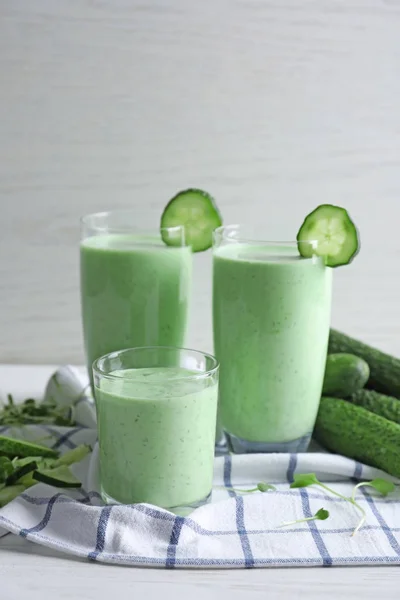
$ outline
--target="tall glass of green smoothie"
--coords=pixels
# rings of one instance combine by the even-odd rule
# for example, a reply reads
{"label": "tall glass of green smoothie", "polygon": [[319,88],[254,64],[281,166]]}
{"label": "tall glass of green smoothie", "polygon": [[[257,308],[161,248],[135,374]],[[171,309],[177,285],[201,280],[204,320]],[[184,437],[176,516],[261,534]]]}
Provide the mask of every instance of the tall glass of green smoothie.
{"label": "tall glass of green smoothie", "polygon": [[332,270],[325,266],[323,258],[307,251],[308,258],[302,257],[301,242],[285,243],[266,242],[239,226],[219,227],[214,234],[213,261],[213,322],[215,355],[220,363],[220,381],[219,418],[234,452],[242,453],[261,452],[301,452],[307,449],[317,414],[324,376],[330,322],[331,302]]}
{"label": "tall glass of green smoothie", "polygon": [[[149,346],[184,346],[187,326],[192,272],[192,252],[185,240],[185,231],[183,227],[164,228],[151,234],[136,229],[138,218],[137,212],[127,210],[93,214],[82,218],[82,237],[80,249],[81,281],[81,300],[84,340],[88,370],[92,382],[92,365],[94,360],[111,352],[132,347]],[[172,245],[167,245],[164,240],[168,240]]]}
{"label": "tall glass of green smoothie", "polygon": [[129,349],[109,354],[95,361],[93,368],[99,443],[101,492],[105,502],[127,504],[143,502],[153,504],[180,514],[185,514],[192,509],[208,501],[212,487],[218,388],[218,363],[214,357],[197,351],[165,347],[147,347]]}

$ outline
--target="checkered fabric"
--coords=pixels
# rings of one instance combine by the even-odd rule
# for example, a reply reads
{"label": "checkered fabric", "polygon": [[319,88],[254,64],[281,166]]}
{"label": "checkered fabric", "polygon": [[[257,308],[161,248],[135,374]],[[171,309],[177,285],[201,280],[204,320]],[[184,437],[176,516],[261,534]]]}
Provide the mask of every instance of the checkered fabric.
{"label": "checkered fabric", "polygon": [[[0,535],[10,532],[42,545],[90,560],[114,564],[168,568],[240,568],[297,566],[374,565],[400,564],[400,485],[387,499],[362,487],[359,492],[359,502],[366,512],[366,524],[354,537],[350,535],[360,519],[354,507],[340,498],[326,494],[322,488],[314,487],[292,490],[289,485],[295,473],[313,473],[343,495],[349,496],[356,481],[388,476],[377,470],[340,456],[319,452],[302,454],[226,455],[215,458],[214,483],[211,503],[192,512],[189,517],[182,517],[148,504],[104,506],[99,494],[98,475],[98,451],[96,442],[95,413],[86,378],[81,372],[69,367],[62,367],[53,376],[46,389],[46,395],[52,394],[60,403],[80,399],[76,406],[79,426],[72,429],[30,426],[18,431],[1,429],[0,433],[41,441],[63,452],[83,442],[94,445],[94,452],[73,468],[75,473],[84,482],[83,489],[63,491],[41,483],[32,487],[0,511]],[[310,521],[280,528],[283,523],[312,516],[320,507],[329,510],[330,518],[324,521]],[[276,485],[276,491],[247,493],[236,491],[255,487],[259,481]]]}

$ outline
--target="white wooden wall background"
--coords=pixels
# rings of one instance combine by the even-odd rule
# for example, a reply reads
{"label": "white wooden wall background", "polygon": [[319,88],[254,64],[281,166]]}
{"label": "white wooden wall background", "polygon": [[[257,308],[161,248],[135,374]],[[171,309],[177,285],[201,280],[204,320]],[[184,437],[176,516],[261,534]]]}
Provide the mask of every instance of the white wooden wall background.
{"label": "white wooden wall background", "polygon": [[[178,189],[191,185],[203,187],[215,195],[227,222],[263,223],[267,239],[293,238],[304,215],[322,201],[346,205],[360,227],[363,250],[352,266],[335,271],[333,324],[400,356],[400,167],[400,4],[399,0],[124,0],[0,0],[0,362],[82,362],[78,276],[79,216],[84,213],[120,207],[135,207],[140,224],[156,227],[163,205]],[[211,351],[210,282],[211,255],[196,256],[196,272],[190,345]]]}

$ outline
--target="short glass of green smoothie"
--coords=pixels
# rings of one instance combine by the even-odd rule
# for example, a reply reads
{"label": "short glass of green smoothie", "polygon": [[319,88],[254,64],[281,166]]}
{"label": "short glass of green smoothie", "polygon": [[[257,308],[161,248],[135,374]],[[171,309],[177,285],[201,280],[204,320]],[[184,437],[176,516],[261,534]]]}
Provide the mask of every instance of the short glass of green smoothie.
{"label": "short glass of green smoothie", "polygon": [[304,452],[308,448],[320,401],[326,360],[331,310],[332,269],[326,267],[322,258],[314,255],[304,259],[299,252],[299,242],[263,242],[263,237],[241,226],[234,225],[218,228],[214,234],[213,257],[213,316],[214,352],[220,364],[219,418],[233,451],[237,453],[268,452]]}
{"label": "short glass of green smoothie", "polygon": [[94,362],[93,371],[98,430],[101,492],[105,502],[122,504],[149,503],[169,510],[178,514],[186,514],[209,500],[212,487],[218,388],[219,365],[214,357],[197,351],[170,347],[143,347],[122,350],[102,357]]}
{"label": "short glass of green smoothie", "polygon": [[[139,230],[140,214],[133,209],[90,214],[81,219],[80,270],[81,301],[84,342],[89,376],[92,377],[91,367],[94,360],[108,353],[127,348],[146,346],[169,346],[180,347],[184,345],[187,327],[192,275],[192,250],[186,243],[184,227],[170,227],[149,233]],[[168,239],[174,245],[166,245],[162,239]]]}

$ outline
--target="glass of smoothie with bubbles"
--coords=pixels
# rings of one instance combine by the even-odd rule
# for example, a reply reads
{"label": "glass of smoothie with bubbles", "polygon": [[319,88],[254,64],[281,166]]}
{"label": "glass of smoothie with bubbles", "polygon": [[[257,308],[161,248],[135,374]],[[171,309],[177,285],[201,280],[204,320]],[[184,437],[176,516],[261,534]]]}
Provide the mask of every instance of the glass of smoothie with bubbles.
{"label": "glass of smoothie with bubbles", "polygon": [[114,504],[149,503],[182,515],[209,501],[212,487],[218,391],[219,366],[214,356],[191,350],[168,347],[143,347],[123,350],[109,354],[95,361],[93,367],[98,432],[101,492],[105,502]]}
{"label": "glass of smoothie with bubbles", "polygon": [[330,326],[333,268],[351,263],[359,248],[358,233],[346,210],[339,206],[321,205],[306,217],[294,242],[277,242],[265,241],[265,229],[236,225],[221,227],[214,232],[213,259],[213,314],[214,352],[221,365],[219,409],[220,421],[228,439],[229,445],[235,453],[305,452],[308,448],[317,415],[323,384]]}
{"label": "glass of smoothie with bubbles", "polygon": [[[80,247],[81,299],[83,331],[88,372],[92,383],[92,363],[98,358],[108,353],[132,347],[155,345],[184,346],[187,329],[192,277],[192,251],[186,241],[184,227],[180,226],[163,229],[149,233],[137,228],[137,214],[132,210],[97,213],[82,218],[82,238]],[[163,237],[171,242],[172,246],[165,243]]]}

